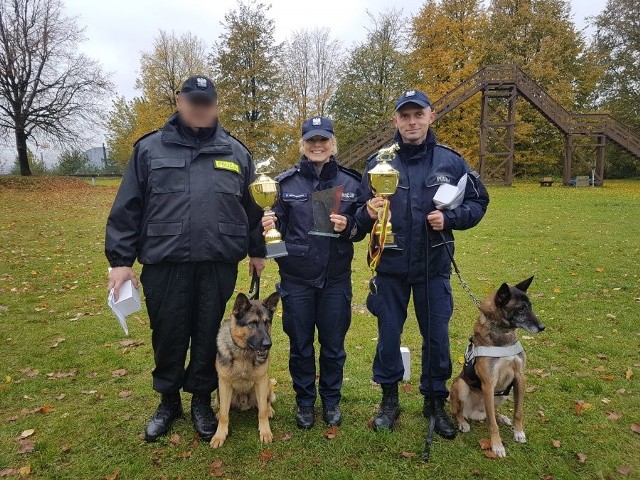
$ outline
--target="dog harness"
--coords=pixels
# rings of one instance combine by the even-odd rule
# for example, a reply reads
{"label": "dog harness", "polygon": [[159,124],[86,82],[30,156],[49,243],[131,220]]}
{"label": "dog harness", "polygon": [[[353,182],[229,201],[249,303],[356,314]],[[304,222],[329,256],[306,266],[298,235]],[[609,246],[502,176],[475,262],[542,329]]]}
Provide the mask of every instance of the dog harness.
{"label": "dog harness", "polygon": [[[520,341],[508,346],[474,346],[471,337],[465,353],[465,361],[463,367],[463,380],[472,388],[481,389],[481,381],[476,372],[475,367],[475,362],[477,357],[484,357],[503,358],[517,355],[524,351]],[[513,381],[507,388],[501,391],[494,392],[494,396],[508,396],[513,386]]]}

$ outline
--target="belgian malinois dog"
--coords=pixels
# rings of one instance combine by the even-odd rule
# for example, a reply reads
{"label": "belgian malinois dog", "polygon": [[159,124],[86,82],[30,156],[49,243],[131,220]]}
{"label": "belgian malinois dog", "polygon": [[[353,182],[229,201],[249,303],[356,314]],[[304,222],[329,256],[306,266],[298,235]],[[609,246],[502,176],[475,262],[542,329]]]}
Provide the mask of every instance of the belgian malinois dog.
{"label": "belgian malinois dog", "polygon": [[250,300],[244,293],[238,293],[230,319],[222,323],[217,338],[217,349],[216,367],[219,379],[218,394],[219,409],[217,430],[210,443],[211,447],[218,448],[223,445],[228,434],[230,407],[242,410],[257,407],[258,415],[260,440],[265,443],[272,443],[273,437],[268,420],[275,414],[271,404],[275,399],[268,374],[269,352],[272,345],[271,334],[272,319],[280,297],[278,293],[274,293],[264,300]]}
{"label": "belgian malinois dog", "polygon": [[449,400],[452,414],[456,417],[460,431],[467,432],[471,429],[467,420],[483,421],[487,419],[490,433],[491,449],[497,457],[505,457],[506,453],[499,432],[497,421],[507,425],[512,425],[510,418],[496,413],[496,408],[504,402],[512,386],[514,390],[514,409],[513,424],[515,441],[525,443],[526,437],[523,428],[523,404],[526,385],[524,372],[525,368],[526,356],[517,338],[516,329],[520,327],[530,333],[539,333],[545,329],[532,310],[531,302],[525,293],[534,278],[530,278],[514,286],[503,283],[499,289],[485,298],[479,306],[481,312],[474,326],[473,333],[465,358],[465,365],[462,372],[454,381],[451,387]]}

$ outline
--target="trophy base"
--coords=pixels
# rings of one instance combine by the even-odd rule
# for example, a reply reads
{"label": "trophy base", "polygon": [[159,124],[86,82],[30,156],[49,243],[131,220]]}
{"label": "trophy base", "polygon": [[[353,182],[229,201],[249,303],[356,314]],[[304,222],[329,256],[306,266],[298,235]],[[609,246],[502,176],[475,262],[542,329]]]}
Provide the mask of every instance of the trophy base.
{"label": "trophy base", "polygon": [[309,231],[308,234],[312,235],[330,237],[335,238],[339,238],[340,236],[339,234],[335,233],[324,232],[318,231]]}
{"label": "trophy base", "polygon": [[266,254],[265,258],[269,259],[272,258],[276,258],[285,256],[289,255],[286,249],[286,245],[284,241],[278,241],[280,242],[268,243],[266,245]]}

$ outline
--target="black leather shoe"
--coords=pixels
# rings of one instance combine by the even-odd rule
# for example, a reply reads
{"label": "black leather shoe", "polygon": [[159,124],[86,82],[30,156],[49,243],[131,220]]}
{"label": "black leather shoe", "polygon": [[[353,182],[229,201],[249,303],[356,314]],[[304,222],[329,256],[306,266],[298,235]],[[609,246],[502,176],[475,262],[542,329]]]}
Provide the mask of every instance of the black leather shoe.
{"label": "black leather shoe", "polygon": [[191,418],[197,433],[202,441],[209,442],[215,433],[218,423],[211,406],[211,395],[194,394],[191,403]]}
{"label": "black leather shoe", "polygon": [[[445,439],[455,439],[457,431],[451,419],[445,410],[445,398],[441,396],[434,397],[435,403],[435,408],[434,412],[435,422],[435,432]],[[424,397],[423,416],[429,420],[431,413],[431,403],[428,395]]]}
{"label": "black leather shoe", "polygon": [[308,407],[302,406],[298,406],[296,413],[296,421],[298,428],[303,429],[310,429],[314,426],[315,420],[315,410],[313,406]]}
{"label": "black leather shoe", "polygon": [[341,410],[338,405],[333,405],[329,406],[323,406],[323,417],[324,421],[329,427],[336,426],[340,426],[342,421],[342,414]]}
{"label": "black leather shoe", "polygon": [[398,397],[398,383],[392,384],[383,384],[381,385],[383,393],[382,400],[373,422],[373,429],[377,431],[386,429],[393,430],[395,426],[395,422],[400,414],[400,409]]}
{"label": "black leather shoe", "polygon": [[166,435],[169,431],[173,422],[183,414],[179,392],[172,394],[162,394],[161,402],[148,424],[145,431],[145,442],[155,442],[161,436]]}

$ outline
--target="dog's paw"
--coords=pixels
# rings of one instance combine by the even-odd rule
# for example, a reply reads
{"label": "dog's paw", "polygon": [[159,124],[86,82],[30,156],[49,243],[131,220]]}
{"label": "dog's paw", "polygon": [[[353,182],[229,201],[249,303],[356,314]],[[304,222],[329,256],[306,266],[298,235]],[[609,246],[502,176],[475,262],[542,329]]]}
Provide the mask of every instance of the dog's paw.
{"label": "dog's paw", "polygon": [[506,416],[501,414],[497,414],[496,416],[497,422],[507,426],[511,426],[512,424],[512,422],[510,418]]}
{"label": "dog's paw", "polygon": [[514,431],[514,440],[517,442],[522,443],[526,443],[526,436],[524,431],[516,431],[518,430]]}
{"label": "dog's paw", "polygon": [[268,431],[260,432],[260,441],[263,443],[272,443],[273,439],[273,435],[271,431],[267,430]]}
{"label": "dog's paw", "polygon": [[491,449],[493,453],[495,453],[496,457],[501,458],[502,458],[506,457],[506,450],[502,443],[500,442],[501,443],[492,444]]}
{"label": "dog's paw", "polygon": [[458,426],[459,431],[466,433],[470,431],[470,424],[465,421],[466,422],[460,422]]}
{"label": "dog's paw", "polygon": [[209,445],[213,448],[218,448],[222,447],[226,439],[226,435],[222,435],[216,434],[211,440]]}

